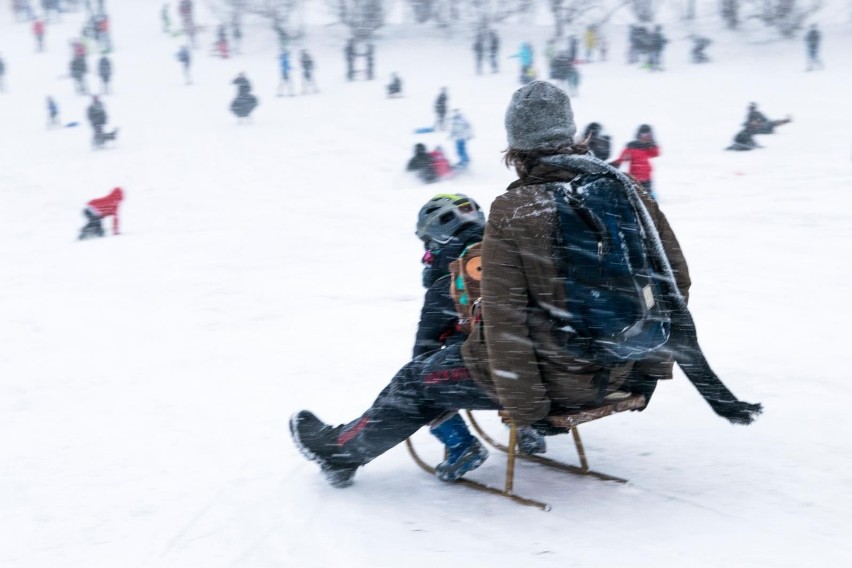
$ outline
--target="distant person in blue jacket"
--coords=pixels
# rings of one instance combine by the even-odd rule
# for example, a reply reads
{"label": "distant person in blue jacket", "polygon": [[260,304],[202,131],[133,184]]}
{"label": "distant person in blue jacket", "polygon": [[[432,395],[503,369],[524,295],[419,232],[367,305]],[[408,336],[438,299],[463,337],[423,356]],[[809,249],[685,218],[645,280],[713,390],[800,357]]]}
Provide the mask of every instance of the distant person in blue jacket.
{"label": "distant person in blue jacket", "polygon": [[290,77],[291,67],[290,58],[290,54],[288,50],[282,49],[278,58],[280,73],[280,80],[278,84],[277,96],[283,96],[282,89],[286,85],[289,97],[294,95],[293,84]]}

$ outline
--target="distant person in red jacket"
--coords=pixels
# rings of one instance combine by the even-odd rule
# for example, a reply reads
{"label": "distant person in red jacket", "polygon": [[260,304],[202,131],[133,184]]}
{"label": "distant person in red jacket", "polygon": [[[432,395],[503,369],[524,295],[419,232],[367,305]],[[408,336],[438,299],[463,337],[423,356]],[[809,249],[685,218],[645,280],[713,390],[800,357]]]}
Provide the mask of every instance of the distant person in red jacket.
{"label": "distant person in red jacket", "polygon": [[119,221],[118,210],[124,196],[123,190],[118,186],[111,191],[109,195],[89,201],[83,213],[87,220],[87,224],[82,229],[79,236],[79,240],[83,240],[95,237],[103,237],[105,234],[102,224],[103,217],[113,216],[113,235],[119,235]]}
{"label": "distant person in red jacket", "polygon": [[436,146],[434,150],[428,153],[430,154],[432,167],[439,180],[451,177],[453,173],[453,169],[445,155],[441,146]]}
{"label": "distant person in red jacket", "polygon": [[637,180],[652,197],[656,200],[652,178],[652,168],[649,160],[660,155],[660,151],[654,139],[651,127],[643,123],[637,130],[636,139],[630,142],[618,158],[609,164],[618,167],[625,161],[629,162],[628,173]]}
{"label": "distant person in red jacket", "polygon": [[37,47],[37,51],[41,52],[44,48],[44,42],[45,28],[44,21],[38,18],[33,22],[33,33],[36,40]]}

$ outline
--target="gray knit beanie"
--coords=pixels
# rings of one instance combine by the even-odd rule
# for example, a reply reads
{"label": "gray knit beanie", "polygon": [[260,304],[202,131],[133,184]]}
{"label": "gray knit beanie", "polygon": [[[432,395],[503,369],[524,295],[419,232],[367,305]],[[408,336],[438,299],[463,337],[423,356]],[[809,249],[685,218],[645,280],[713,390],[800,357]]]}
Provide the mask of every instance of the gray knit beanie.
{"label": "gray knit beanie", "polygon": [[572,142],[577,130],[568,95],[560,88],[545,81],[534,81],[515,91],[506,112],[505,119],[509,148],[519,150],[531,150],[548,148]]}

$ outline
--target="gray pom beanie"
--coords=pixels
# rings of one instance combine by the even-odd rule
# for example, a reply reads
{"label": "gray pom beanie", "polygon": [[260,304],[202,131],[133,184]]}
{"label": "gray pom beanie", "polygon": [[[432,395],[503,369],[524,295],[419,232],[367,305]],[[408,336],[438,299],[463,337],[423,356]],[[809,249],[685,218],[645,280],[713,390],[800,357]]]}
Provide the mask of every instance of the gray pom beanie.
{"label": "gray pom beanie", "polygon": [[532,150],[552,147],[572,142],[576,132],[573,113],[568,95],[560,88],[545,81],[533,81],[515,92],[505,114],[505,125],[507,133],[509,148],[520,150]]}

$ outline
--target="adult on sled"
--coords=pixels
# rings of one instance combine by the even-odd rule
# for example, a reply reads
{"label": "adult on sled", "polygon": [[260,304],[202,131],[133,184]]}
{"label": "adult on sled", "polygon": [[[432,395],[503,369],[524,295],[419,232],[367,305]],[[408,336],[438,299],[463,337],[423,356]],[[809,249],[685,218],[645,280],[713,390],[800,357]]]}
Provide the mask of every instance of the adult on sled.
{"label": "adult on sled", "polygon": [[95,237],[103,237],[105,234],[102,224],[103,218],[111,216],[113,219],[112,228],[114,236],[119,234],[119,218],[118,213],[119,207],[124,197],[123,191],[120,187],[116,187],[106,196],[90,200],[84,209],[82,214],[87,218],[87,223],[81,230],[78,239],[83,240]]}
{"label": "adult on sled", "polygon": [[[515,92],[505,116],[509,143],[505,162],[515,166],[520,179],[493,203],[482,244],[481,311],[471,318],[471,334],[462,345],[454,344],[412,361],[402,368],[363,415],[344,425],[330,427],[306,409],[295,414],[290,419],[291,436],[304,457],[317,462],[328,481],[337,488],[351,485],[356,470],[446,413],[460,409],[499,409],[518,426],[534,426],[548,431],[547,415],[553,408],[594,406],[619,390],[643,393],[649,399],[658,379],[670,377],[672,355],[715,412],[734,423],[749,424],[762,407],[738,401],[711,371],[699,349],[685,299],[690,283],[686,264],[674,234],[656,204],[636,188],[635,182],[606,163],[589,156],[585,147],[572,143],[576,130],[568,96],[559,88],[538,80]],[[598,256],[626,265],[625,250],[634,256],[636,270],[593,286],[577,277],[604,274]],[[632,339],[620,329],[607,340],[595,324],[613,321],[637,319],[629,328]],[[593,217],[595,208],[607,211],[607,219],[621,218],[623,226],[605,226]],[[596,196],[594,207],[582,201],[585,194]],[[603,307],[595,296],[611,300]]]}

